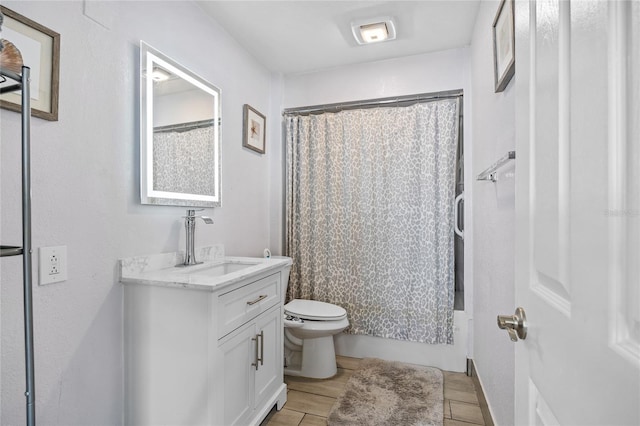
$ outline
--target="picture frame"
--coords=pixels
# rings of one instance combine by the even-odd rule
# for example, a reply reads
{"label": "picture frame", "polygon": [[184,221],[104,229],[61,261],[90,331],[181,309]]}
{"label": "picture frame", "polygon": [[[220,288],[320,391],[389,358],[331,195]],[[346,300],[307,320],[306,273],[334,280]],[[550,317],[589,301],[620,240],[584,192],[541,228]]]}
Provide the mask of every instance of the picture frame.
{"label": "picture frame", "polygon": [[[2,38],[12,42],[18,49],[22,56],[24,65],[31,67],[31,115],[48,121],[58,121],[59,79],[60,51],[60,34],[4,6],[0,6],[0,10],[4,16],[4,20],[2,28]],[[0,108],[20,112],[21,108],[20,91],[0,95]],[[0,82],[0,85],[6,85],[10,82]]]}
{"label": "picture frame", "polygon": [[265,154],[266,148],[265,144],[266,138],[266,117],[246,103],[243,108],[243,146],[261,154]]}
{"label": "picture frame", "polygon": [[504,91],[510,81],[515,73],[515,42],[514,19],[514,0],[502,0],[498,9],[492,25],[494,65],[494,73],[495,93]]}

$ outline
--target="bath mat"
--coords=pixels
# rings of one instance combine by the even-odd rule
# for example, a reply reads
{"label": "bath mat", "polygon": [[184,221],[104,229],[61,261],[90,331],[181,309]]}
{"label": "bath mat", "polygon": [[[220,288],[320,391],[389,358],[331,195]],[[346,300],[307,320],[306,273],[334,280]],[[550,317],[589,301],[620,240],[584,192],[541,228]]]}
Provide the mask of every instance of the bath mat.
{"label": "bath mat", "polygon": [[422,426],[443,424],[443,375],[440,369],[370,358],[361,361],[360,368],[349,379],[342,394],[338,397],[329,414],[327,421],[328,426]]}

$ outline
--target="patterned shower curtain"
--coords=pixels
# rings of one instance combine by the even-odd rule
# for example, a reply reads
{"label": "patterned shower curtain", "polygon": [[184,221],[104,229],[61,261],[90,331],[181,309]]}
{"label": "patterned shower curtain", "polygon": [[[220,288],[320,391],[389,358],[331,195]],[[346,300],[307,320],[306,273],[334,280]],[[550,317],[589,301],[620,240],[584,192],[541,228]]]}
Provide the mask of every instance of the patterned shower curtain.
{"label": "patterned shower curtain", "polygon": [[309,115],[286,115],[287,171],[287,252],[294,260],[287,297],[318,300],[340,305],[347,310],[351,333],[436,344],[453,342],[454,262],[453,208],[455,193],[455,168],[458,137],[458,99],[446,99],[404,107],[385,107]]}
{"label": "patterned shower curtain", "polygon": [[[153,138],[154,149],[153,150],[154,190],[180,193],[209,195],[215,193],[215,173],[201,173],[211,169],[215,138],[214,134],[215,128],[212,126],[177,132],[160,132],[154,133]],[[198,179],[192,178],[198,175]]]}

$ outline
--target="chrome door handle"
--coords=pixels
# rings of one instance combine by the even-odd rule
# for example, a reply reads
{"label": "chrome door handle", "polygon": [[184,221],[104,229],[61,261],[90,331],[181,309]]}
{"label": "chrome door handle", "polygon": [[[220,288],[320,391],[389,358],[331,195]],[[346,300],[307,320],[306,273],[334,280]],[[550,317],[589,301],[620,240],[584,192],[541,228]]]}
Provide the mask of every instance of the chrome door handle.
{"label": "chrome door handle", "polygon": [[255,362],[250,365],[253,366],[254,366],[256,371],[257,369],[258,371],[258,363],[260,359],[259,356],[258,341],[257,341],[259,336],[257,333],[256,336],[257,337],[251,338],[251,340],[256,342],[255,347]]}
{"label": "chrome door handle", "polygon": [[464,191],[455,198],[454,205],[454,231],[460,238],[464,239],[464,230],[460,229],[459,225],[460,213],[460,203],[464,201]]}
{"label": "chrome door handle", "polygon": [[259,338],[260,338],[260,357],[256,360],[260,362],[260,365],[264,365],[264,330],[262,330],[259,335],[256,336]]}
{"label": "chrome door handle", "polygon": [[[255,362],[250,365],[255,367],[257,371],[260,365],[264,365],[264,329],[259,333],[261,334],[256,334],[254,338],[251,338],[251,340],[256,342],[255,349]],[[258,339],[261,342],[258,345]]]}
{"label": "chrome door handle", "polygon": [[527,333],[527,325],[525,312],[522,307],[518,307],[516,310],[514,315],[499,315],[497,318],[497,324],[500,329],[506,329],[509,334],[511,341],[516,342],[520,339],[522,340],[526,339]]}

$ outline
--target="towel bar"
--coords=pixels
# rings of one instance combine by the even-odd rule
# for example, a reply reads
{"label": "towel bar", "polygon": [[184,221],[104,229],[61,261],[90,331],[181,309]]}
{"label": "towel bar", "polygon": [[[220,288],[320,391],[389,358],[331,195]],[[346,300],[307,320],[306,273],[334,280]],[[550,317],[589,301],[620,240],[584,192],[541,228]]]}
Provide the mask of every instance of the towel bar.
{"label": "towel bar", "polygon": [[486,181],[497,182],[497,170],[509,161],[515,158],[515,151],[508,151],[506,155],[501,158],[477,176],[477,181]]}

